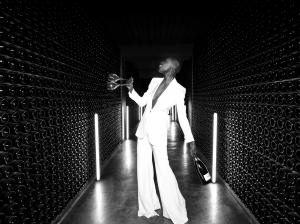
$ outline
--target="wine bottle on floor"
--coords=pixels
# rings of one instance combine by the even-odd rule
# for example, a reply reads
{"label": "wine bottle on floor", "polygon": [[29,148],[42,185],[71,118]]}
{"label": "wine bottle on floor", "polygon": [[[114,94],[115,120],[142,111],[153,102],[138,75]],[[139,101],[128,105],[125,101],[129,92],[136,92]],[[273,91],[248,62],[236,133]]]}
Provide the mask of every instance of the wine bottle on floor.
{"label": "wine bottle on floor", "polygon": [[203,184],[207,184],[207,183],[211,182],[211,175],[210,175],[208,170],[204,163],[201,160],[197,155],[194,155],[193,159],[196,169],[197,173],[201,179],[203,183]]}

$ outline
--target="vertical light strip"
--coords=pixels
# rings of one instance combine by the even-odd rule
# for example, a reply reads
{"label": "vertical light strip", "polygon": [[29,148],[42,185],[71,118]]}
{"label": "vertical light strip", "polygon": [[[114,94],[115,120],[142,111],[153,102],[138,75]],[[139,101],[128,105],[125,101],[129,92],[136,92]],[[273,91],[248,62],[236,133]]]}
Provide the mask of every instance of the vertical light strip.
{"label": "vertical light strip", "polygon": [[125,112],[123,103],[123,99],[122,101],[121,111],[122,115],[122,140],[125,140]]}
{"label": "vertical light strip", "polygon": [[189,120],[190,125],[192,129],[192,127],[191,124],[192,126],[192,103],[190,98],[189,97],[188,106]]}
{"label": "vertical light strip", "polygon": [[94,116],[95,130],[95,142],[96,158],[96,180],[99,181],[100,179],[100,157],[99,152],[100,154],[99,149],[99,127],[98,116],[97,112]]}
{"label": "vertical light strip", "polygon": [[126,139],[129,139],[129,106],[126,106]]}
{"label": "vertical light strip", "polygon": [[[126,94],[124,90],[124,88],[120,88],[121,96],[121,117],[122,115],[121,122],[122,122],[121,125],[122,125],[121,129],[122,133],[121,132],[122,137],[122,141],[126,140],[125,139],[125,110],[126,98]],[[123,52],[121,52],[120,63],[120,78],[123,78],[123,63],[125,60],[123,54]]]}
{"label": "vertical light strip", "polygon": [[216,165],[217,143],[217,113],[214,113],[213,126],[213,150],[212,167],[212,182],[215,183],[216,181]]}

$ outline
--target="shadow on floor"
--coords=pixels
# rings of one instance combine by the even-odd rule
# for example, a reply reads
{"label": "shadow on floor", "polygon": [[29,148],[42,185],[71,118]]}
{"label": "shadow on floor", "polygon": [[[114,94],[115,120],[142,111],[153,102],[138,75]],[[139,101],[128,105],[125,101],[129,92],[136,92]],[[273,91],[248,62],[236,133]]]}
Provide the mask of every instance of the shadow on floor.
{"label": "shadow on floor", "polygon": [[[161,224],[172,224],[172,221],[162,216],[162,210],[156,210],[161,215],[149,218],[137,216],[138,207],[137,194],[136,161],[136,140],[127,140],[118,146],[116,153],[102,172],[101,177],[101,181],[93,183],[86,192],[61,223],[66,224],[146,224],[150,223]],[[180,127],[177,122],[171,122],[168,138],[168,155],[170,165],[177,179],[179,187],[186,201],[189,224],[245,224],[252,223],[242,208],[233,197],[221,180],[214,184],[203,185],[194,169],[193,162],[185,145]],[[159,193],[155,175],[155,182],[158,195]]]}

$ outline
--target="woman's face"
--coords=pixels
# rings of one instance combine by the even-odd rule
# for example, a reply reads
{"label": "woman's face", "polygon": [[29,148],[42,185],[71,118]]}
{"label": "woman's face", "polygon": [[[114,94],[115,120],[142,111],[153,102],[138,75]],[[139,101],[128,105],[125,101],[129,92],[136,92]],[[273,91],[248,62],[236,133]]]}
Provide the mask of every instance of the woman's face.
{"label": "woman's face", "polygon": [[161,62],[160,61],[159,68],[159,72],[164,74],[165,73],[169,71],[172,66],[172,64],[171,60],[167,59],[165,60]]}

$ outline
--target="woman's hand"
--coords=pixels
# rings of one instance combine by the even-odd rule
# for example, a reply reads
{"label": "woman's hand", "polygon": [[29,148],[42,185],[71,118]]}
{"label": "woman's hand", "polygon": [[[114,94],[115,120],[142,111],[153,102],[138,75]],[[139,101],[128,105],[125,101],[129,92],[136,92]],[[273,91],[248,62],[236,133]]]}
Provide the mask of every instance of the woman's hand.
{"label": "woman's hand", "polygon": [[190,142],[188,143],[188,147],[190,151],[190,153],[192,157],[196,155],[196,146],[195,141]]}
{"label": "woman's hand", "polygon": [[134,81],[132,77],[130,77],[126,82],[126,86],[129,90],[131,92],[133,88],[133,81]]}

